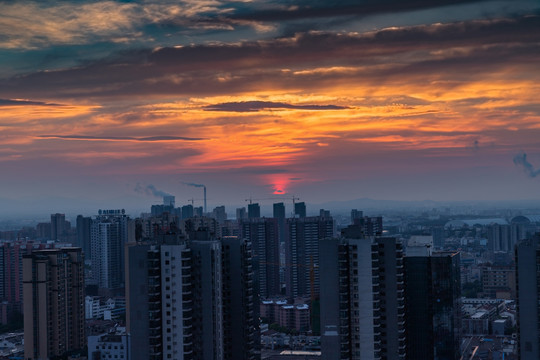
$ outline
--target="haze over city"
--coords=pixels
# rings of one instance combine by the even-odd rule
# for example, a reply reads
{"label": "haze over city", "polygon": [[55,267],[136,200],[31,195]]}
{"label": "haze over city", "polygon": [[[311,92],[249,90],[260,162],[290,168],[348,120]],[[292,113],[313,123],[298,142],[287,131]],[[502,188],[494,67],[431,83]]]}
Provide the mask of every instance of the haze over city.
{"label": "haze over city", "polygon": [[180,204],[193,197],[201,205],[202,191],[191,184],[204,184],[208,189],[208,206],[243,203],[246,198],[297,197],[312,203],[351,199],[463,201],[540,200],[540,125],[539,83],[540,4],[536,1],[377,1],[359,2],[297,1],[194,1],[96,1],[0,2],[0,146],[2,215],[34,211],[45,214],[74,209],[122,208],[141,209],[161,201],[162,192],[175,195]]}

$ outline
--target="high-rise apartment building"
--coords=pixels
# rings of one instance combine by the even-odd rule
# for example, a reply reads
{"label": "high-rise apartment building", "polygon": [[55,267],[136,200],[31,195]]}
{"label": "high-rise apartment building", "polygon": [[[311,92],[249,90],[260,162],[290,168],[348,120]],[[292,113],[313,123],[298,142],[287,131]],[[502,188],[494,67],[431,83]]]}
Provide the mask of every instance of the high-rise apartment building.
{"label": "high-rise apartment building", "polygon": [[239,221],[243,220],[248,218],[248,215],[245,207],[241,207],[236,209],[236,220]]}
{"label": "high-rise apartment building", "polygon": [[280,295],[280,264],[278,219],[270,218],[255,218],[246,220],[241,223],[241,237],[247,239],[251,242],[253,250],[253,263],[255,275],[255,292],[262,298],[268,298],[273,296]]}
{"label": "high-rise apartment building", "polygon": [[363,217],[363,211],[361,211],[356,209],[352,209],[351,212],[351,224],[354,224],[356,219],[364,218]]}
{"label": "high-rise apartment building", "polygon": [[216,220],[219,224],[223,224],[227,219],[227,214],[225,210],[225,206],[219,206],[215,208],[214,209],[212,213],[212,217],[216,219]]}
{"label": "high-rise apartment building", "polygon": [[0,300],[2,303],[2,312],[0,318],[1,323],[7,323],[11,316],[23,312],[23,256],[30,254],[34,251],[55,247],[58,243],[36,243],[29,241],[17,240],[19,241],[6,241],[0,243]]}
{"label": "high-rise apartment building", "polygon": [[300,296],[310,296],[317,299],[319,293],[319,266],[319,240],[325,238],[332,238],[334,235],[334,222],[332,218],[309,217],[302,218],[290,218],[286,220],[285,263],[285,271],[286,293],[289,298],[294,298]]}
{"label": "high-rise apartment building", "polygon": [[6,301],[9,307],[8,312],[16,311],[18,312],[22,312],[23,296],[22,275],[23,271],[23,263],[22,261],[23,255],[30,252],[32,245],[21,242],[7,242],[0,244],[0,301]]}
{"label": "high-rise apartment building", "polygon": [[192,288],[193,302],[192,314],[193,320],[193,338],[197,340],[193,342],[194,359],[207,360],[215,360],[222,359],[224,355],[223,330],[223,294],[222,263],[221,242],[214,240],[202,240],[198,241],[190,241],[190,247],[192,255],[192,259],[191,278],[194,285]]}
{"label": "high-rise apartment building", "polygon": [[305,218],[307,213],[306,209],[306,205],[305,202],[299,202],[294,204],[294,209],[295,217],[304,218]]}
{"label": "high-rise apartment building", "polygon": [[181,218],[182,220],[192,218],[194,215],[194,210],[193,205],[189,204],[181,207]]}
{"label": "high-rise apartment building", "polygon": [[511,225],[493,224],[487,227],[488,243],[488,249],[492,251],[500,251],[507,252],[512,251],[515,244],[511,236]]}
{"label": "high-rise apartment building", "polygon": [[280,202],[282,203],[274,203],[273,206],[273,217],[277,220],[278,226],[279,241],[282,243],[285,241],[285,232],[286,234],[285,226],[286,212],[284,203]]}
{"label": "high-rise apartment building", "polygon": [[223,289],[223,313],[224,359],[235,360],[251,360],[260,359],[259,312],[259,304],[254,285],[255,276],[252,265],[252,244],[250,240],[236,237],[223,237],[222,242],[222,265],[223,273],[222,277]]}
{"label": "high-rise apartment building", "polygon": [[92,221],[91,228],[91,238],[92,280],[100,289],[106,289],[113,290],[123,288],[125,276],[124,263],[124,247],[126,243],[131,242],[135,240],[135,222],[126,215],[124,210],[100,210],[98,216]]}
{"label": "high-rise apartment building", "polygon": [[320,257],[321,291],[321,342],[323,359],[406,359],[405,332],[405,321],[403,267],[403,251],[400,243],[394,238],[386,238],[364,237],[360,229],[350,227],[344,233],[342,239],[328,238],[320,240]]}
{"label": "high-rise apartment building", "polygon": [[274,203],[273,206],[273,217],[277,219],[285,219],[286,215],[285,208],[285,206],[283,202],[279,202],[281,203]]}
{"label": "high-rise apartment building", "polygon": [[147,243],[149,244],[130,244],[126,247],[127,255],[126,301],[127,309],[126,319],[127,331],[131,339],[131,348],[132,359],[193,359],[193,335],[191,331],[192,323],[193,300],[191,285],[191,252],[185,244],[160,245]]}
{"label": "high-rise apartment building", "polygon": [[84,261],[81,248],[63,248],[36,251],[23,257],[23,288],[25,300],[24,307],[25,359],[50,359],[59,356],[64,356],[69,352],[83,349],[86,343],[85,331],[84,286]]}
{"label": "high-rise apartment building", "polygon": [[458,252],[440,252],[425,256],[406,256],[404,260],[405,272],[405,294],[407,353],[409,359],[455,360],[460,359],[461,311],[460,256]]}
{"label": "high-rise apartment building", "polygon": [[167,234],[158,236],[151,242],[129,244],[126,249],[127,253],[127,331],[131,338],[132,359],[199,359],[203,360],[224,359],[256,359],[258,342],[253,283],[253,271],[251,263],[251,243],[247,240],[241,240],[235,237],[227,237],[220,241],[203,236],[198,229],[190,234],[201,240],[194,240],[178,235],[180,231],[176,229]]}
{"label": "high-rise apartment building", "polygon": [[248,218],[251,219],[255,218],[259,218],[261,217],[260,212],[260,205],[257,203],[250,203],[248,206]]}
{"label": "high-rise apartment building", "polygon": [[76,219],[77,240],[78,246],[82,248],[86,260],[91,260],[91,231],[92,217],[85,217],[79,214]]}
{"label": "high-rise apartment building", "polygon": [[540,359],[540,287],[539,283],[540,279],[540,235],[536,235],[530,239],[519,242],[515,248],[516,267],[517,273],[516,279],[518,319],[518,345],[519,359],[524,360]]}
{"label": "high-rise apartment building", "polygon": [[175,208],[175,196],[171,195],[165,195],[167,196],[163,196],[163,205],[166,206],[173,208]]}
{"label": "high-rise apartment building", "polygon": [[64,238],[66,230],[66,224],[65,215],[63,214],[57,213],[55,214],[51,214],[51,230],[50,239],[53,240],[61,240]]}

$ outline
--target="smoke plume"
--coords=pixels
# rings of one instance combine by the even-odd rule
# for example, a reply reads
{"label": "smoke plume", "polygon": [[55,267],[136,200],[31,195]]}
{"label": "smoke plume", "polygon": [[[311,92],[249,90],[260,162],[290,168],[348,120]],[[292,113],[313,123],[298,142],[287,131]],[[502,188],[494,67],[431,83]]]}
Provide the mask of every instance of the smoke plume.
{"label": "smoke plume", "polygon": [[150,184],[146,186],[144,186],[139,183],[138,182],[134,190],[139,193],[144,194],[151,196],[157,197],[172,196],[172,195],[166,192],[160,190],[155,187],[154,185]]}
{"label": "smoke plume", "polygon": [[539,170],[535,170],[533,165],[527,160],[527,154],[523,152],[520,153],[514,156],[513,160],[514,164],[522,166],[525,172],[529,177],[533,178],[539,175],[540,175],[540,168]]}
{"label": "smoke plume", "polygon": [[199,187],[199,188],[201,187],[205,187],[205,185],[193,183],[185,182],[181,181],[181,183],[188,186]]}

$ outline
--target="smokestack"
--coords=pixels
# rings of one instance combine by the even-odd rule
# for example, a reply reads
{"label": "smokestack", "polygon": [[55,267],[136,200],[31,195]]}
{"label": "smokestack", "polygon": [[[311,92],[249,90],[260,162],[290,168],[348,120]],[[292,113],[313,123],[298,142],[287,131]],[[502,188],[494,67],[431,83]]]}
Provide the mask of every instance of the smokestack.
{"label": "smokestack", "polygon": [[208,212],[207,211],[207,203],[206,190],[206,186],[202,184],[200,184],[185,182],[181,181],[181,183],[188,186],[199,187],[199,188],[202,187],[204,191],[204,213]]}

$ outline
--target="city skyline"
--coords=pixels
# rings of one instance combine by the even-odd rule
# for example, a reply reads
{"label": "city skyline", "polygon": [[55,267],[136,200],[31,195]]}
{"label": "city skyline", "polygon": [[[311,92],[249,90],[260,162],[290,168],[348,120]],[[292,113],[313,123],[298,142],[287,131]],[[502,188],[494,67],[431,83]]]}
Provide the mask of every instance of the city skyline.
{"label": "city skyline", "polygon": [[3,171],[0,180],[0,201],[7,205],[3,212],[22,212],[29,207],[51,206],[49,213],[64,212],[65,203],[84,204],[84,208],[147,208],[167,194],[175,195],[180,205],[192,198],[201,205],[202,187],[208,188],[208,211],[216,205],[241,203],[245,199],[292,198],[293,194],[310,203],[370,198],[378,200],[491,201],[540,200],[540,145],[537,140],[540,130],[539,78],[540,6],[536,1],[420,1],[409,4],[390,0],[381,2],[341,2],[229,1],[156,1],[30,2],[0,3],[0,83],[0,161]]}

